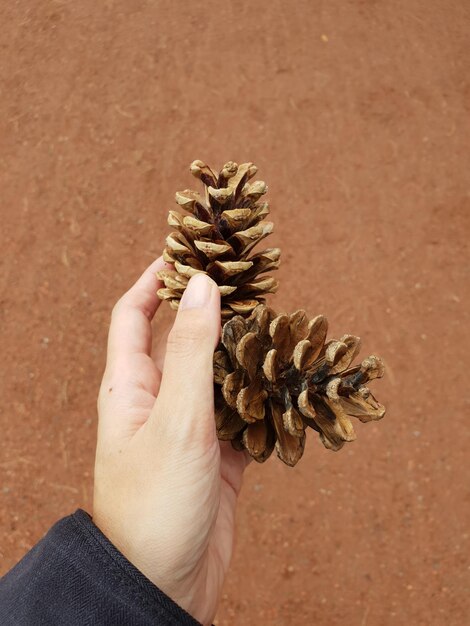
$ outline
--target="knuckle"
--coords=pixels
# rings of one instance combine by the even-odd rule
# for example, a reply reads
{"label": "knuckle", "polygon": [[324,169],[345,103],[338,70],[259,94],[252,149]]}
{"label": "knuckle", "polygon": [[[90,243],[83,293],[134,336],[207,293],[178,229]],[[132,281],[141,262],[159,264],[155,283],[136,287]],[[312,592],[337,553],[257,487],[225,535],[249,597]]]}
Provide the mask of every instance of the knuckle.
{"label": "knuckle", "polygon": [[126,305],[125,300],[125,296],[121,296],[117,302],[114,305],[112,309],[111,316],[112,319],[119,315],[122,312]]}
{"label": "knuckle", "polygon": [[211,335],[211,326],[208,319],[201,315],[192,315],[191,318],[186,320],[182,323],[175,324],[168,336],[167,345],[167,351],[184,356],[196,353],[204,344]]}
{"label": "knuckle", "polygon": [[121,300],[118,300],[114,305],[111,311],[111,322],[112,322],[117,318],[119,317],[120,312],[122,308]]}

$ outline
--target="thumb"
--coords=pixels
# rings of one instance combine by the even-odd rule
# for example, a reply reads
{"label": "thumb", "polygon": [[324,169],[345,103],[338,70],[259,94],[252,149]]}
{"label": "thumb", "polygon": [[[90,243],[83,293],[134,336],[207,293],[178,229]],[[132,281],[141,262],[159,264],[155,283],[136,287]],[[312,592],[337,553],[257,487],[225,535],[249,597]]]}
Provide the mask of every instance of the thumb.
{"label": "thumb", "polygon": [[178,439],[185,441],[187,437],[193,439],[199,434],[206,440],[215,436],[213,386],[213,354],[220,335],[220,294],[217,284],[206,275],[201,273],[191,278],[182,297],[174,324],[168,336],[160,389],[152,418],[158,422],[159,426],[169,430],[173,434],[177,431]]}

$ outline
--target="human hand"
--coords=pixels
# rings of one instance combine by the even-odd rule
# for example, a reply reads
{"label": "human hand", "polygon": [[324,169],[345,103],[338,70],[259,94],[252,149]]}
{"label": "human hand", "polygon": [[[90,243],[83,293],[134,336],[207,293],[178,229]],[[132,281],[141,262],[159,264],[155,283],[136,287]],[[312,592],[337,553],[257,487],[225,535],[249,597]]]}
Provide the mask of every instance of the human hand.
{"label": "human hand", "polygon": [[224,578],[231,558],[236,502],[247,460],[246,454],[234,451],[229,442],[218,442],[214,419],[212,361],[220,330],[220,296],[216,284],[202,273],[192,278],[183,296],[175,322],[166,341],[163,337],[156,355],[151,356],[152,337],[151,322],[160,303],[156,293],[160,285],[154,273],[166,266],[162,259],[157,259],[114,307],[109,333],[107,363],[98,398],[99,427],[95,469],[93,521],[127,558],[156,585],[202,624],[210,624],[215,615]]}

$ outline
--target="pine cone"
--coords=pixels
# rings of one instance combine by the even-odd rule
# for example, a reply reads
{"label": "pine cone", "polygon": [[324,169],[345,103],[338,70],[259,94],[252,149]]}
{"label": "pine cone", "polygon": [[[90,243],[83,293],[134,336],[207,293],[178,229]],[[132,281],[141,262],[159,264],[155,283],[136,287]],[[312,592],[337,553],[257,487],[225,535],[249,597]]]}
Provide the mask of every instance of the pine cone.
{"label": "pine cone", "polygon": [[231,440],[236,449],[246,449],[257,462],[265,462],[275,447],[280,460],[293,467],[303,455],[307,425],[317,431],[325,447],[338,451],[347,441],[355,440],[355,434],[348,415],[356,417],[363,422],[382,418],[385,411],[365,385],[368,381],[383,376],[384,366],[377,356],[367,357],[360,365],[350,366],[360,348],[360,338],[345,334],[340,340],[325,341],[328,325],[325,317],[318,316],[309,321],[304,311],[300,310],[290,315],[278,315],[264,305],[256,306],[250,317],[235,316],[224,325],[220,344],[214,356],[214,373],[217,430],[219,439]]}
{"label": "pine cone", "polygon": [[190,277],[199,272],[205,272],[218,284],[222,298],[222,319],[228,319],[237,314],[249,315],[257,305],[264,302],[264,296],[277,290],[278,282],[270,276],[260,276],[279,267],[280,248],[270,248],[249,256],[256,244],[272,232],[273,224],[263,219],[269,214],[267,202],[257,202],[268,191],[264,181],[246,182],[256,174],[257,168],[251,163],[237,164],[233,162],[226,163],[218,175],[205,164],[197,159],[190,167],[191,173],[202,181],[205,193],[203,197],[196,192],[188,190],[176,193],[176,202],[192,215],[184,216],[178,211],[169,211],[168,223],[176,230],[167,237],[164,260],[174,265],[174,270],[163,270],[157,274],[166,286],[157,292],[161,298],[168,300],[171,307],[177,310],[181,297]]}

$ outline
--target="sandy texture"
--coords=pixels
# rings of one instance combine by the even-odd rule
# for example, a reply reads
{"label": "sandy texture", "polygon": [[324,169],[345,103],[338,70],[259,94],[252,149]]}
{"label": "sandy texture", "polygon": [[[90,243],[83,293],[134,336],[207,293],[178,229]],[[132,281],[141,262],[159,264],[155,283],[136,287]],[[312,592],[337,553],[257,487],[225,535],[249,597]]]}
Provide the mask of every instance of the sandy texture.
{"label": "sandy texture", "polygon": [[219,626],[270,624],[300,626],[464,625],[470,612],[468,327],[469,323],[470,105],[470,9],[467,0],[323,1],[319,0],[234,2],[21,0],[1,3],[0,110],[0,324],[2,360],[0,383],[0,539],[2,572],[21,557],[57,518],[79,507],[90,508],[96,417],[95,400],[103,367],[107,325],[112,304],[162,248],[174,192],[193,183],[186,167],[197,157],[219,166],[228,159],[255,161],[268,184],[276,230],[270,242],[283,248],[280,292],[271,302],[280,310],[304,309],[329,316],[332,334],[355,333],[364,338],[363,354],[382,354],[388,366],[388,378],[372,386],[389,411],[382,423],[357,426],[358,440],[338,453],[328,452],[311,436],[304,459],[293,471],[274,459],[249,469],[241,500],[237,549],[218,617]]}

